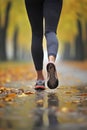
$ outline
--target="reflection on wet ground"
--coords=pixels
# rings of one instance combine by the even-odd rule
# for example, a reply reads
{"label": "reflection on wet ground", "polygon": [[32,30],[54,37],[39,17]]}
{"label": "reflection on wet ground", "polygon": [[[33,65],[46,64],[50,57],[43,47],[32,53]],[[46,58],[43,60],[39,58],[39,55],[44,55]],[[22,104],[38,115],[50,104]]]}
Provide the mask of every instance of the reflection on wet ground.
{"label": "reflection on wet ground", "polygon": [[[36,96],[37,94],[36,99],[36,109],[34,113],[34,125],[33,130],[36,130],[37,128],[37,130],[42,128],[43,130],[43,126],[44,128],[47,124],[48,126],[47,127],[48,129],[55,128],[58,126],[58,121],[56,111],[57,113],[58,107],[58,98],[55,93],[48,94],[47,97],[47,108],[45,109],[43,109],[44,103],[44,99],[45,101],[44,97],[44,93],[39,92],[35,92],[37,93]],[[46,121],[45,118],[48,118]],[[44,115],[46,116],[48,117],[44,117]]]}
{"label": "reflection on wet ground", "polygon": [[[0,130],[44,130],[74,130],[87,130],[87,87],[86,85],[84,86],[62,86],[55,90],[49,90],[48,88],[44,91],[37,91],[31,90],[32,92],[29,96],[26,89],[26,91],[27,94],[24,94],[24,91],[18,93],[14,99],[10,101],[6,102],[5,100],[1,100],[2,96],[1,94],[0,97]],[[23,86],[26,88],[27,90],[27,87]]]}

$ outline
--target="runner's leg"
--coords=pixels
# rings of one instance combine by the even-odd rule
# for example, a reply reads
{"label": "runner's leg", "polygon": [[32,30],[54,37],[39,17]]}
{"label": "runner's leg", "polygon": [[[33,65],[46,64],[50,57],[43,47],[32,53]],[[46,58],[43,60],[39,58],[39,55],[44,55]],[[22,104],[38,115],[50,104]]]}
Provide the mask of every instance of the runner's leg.
{"label": "runner's leg", "polygon": [[48,59],[50,63],[47,64],[47,68],[48,78],[47,84],[50,89],[53,89],[57,87],[59,82],[58,81],[56,69],[54,62],[55,62],[58,50],[58,40],[56,36],[57,25],[58,25],[59,20],[62,7],[62,0],[45,0],[44,5],[44,9],[45,25],[45,34],[47,42],[47,49],[48,55]]}
{"label": "runner's leg", "polygon": [[42,44],[43,36],[43,7],[42,7],[43,5],[41,1],[35,2],[31,0],[31,3],[29,0],[25,0],[26,7],[30,22],[32,31],[32,41],[31,50],[34,63],[36,71],[37,71],[37,79],[41,79],[39,78],[43,79],[42,68],[43,70],[43,48]]}
{"label": "runner's leg", "polygon": [[51,59],[55,61],[56,55],[57,57],[58,47],[58,40],[56,36],[56,32],[59,20],[62,7],[62,0],[45,0],[44,5],[44,10],[45,24],[45,34],[47,42],[47,46],[48,54],[49,59]]}

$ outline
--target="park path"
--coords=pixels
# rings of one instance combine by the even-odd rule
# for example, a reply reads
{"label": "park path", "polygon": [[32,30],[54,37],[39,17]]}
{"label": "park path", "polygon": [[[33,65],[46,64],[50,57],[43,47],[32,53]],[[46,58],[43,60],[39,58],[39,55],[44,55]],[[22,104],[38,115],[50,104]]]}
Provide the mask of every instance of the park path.
{"label": "park path", "polygon": [[61,62],[57,65],[60,67],[57,67],[57,69],[60,74],[60,86],[63,85],[72,86],[76,85],[74,86],[79,85],[87,85],[87,62],[86,61],[84,62],[80,63],[82,62]]}
{"label": "park path", "polygon": [[10,63],[6,65],[1,64],[0,69],[0,130],[54,130],[52,129],[59,130],[87,130],[87,71],[86,67],[87,63],[86,62],[82,63],[78,62],[77,63],[73,62],[59,62],[57,65],[58,74],[60,82],[59,87],[55,90],[51,90],[46,87],[46,90],[42,92],[40,91],[36,92],[33,88],[35,83],[35,76],[34,78],[35,73],[31,64],[16,64]]}

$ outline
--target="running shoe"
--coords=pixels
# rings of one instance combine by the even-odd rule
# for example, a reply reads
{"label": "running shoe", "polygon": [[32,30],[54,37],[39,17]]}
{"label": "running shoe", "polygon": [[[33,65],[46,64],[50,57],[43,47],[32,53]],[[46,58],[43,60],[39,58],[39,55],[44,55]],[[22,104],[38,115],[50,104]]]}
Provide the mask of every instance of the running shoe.
{"label": "running shoe", "polygon": [[59,82],[57,76],[56,68],[53,62],[49,62],[47,65],[46,69],[47,69],[48,78],[47,85],[50,89],[54,89],[58,87]]}
{"label": "running shoe", "polygon": [[45,81],[43,80],[37,80],[35,86],[35,90],[45,90]]}

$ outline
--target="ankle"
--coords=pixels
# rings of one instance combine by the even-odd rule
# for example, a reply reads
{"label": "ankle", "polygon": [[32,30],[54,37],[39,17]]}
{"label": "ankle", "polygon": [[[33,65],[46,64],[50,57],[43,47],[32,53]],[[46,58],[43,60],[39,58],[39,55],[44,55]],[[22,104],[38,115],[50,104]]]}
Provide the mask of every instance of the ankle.
{"label": "ankle", "polygon": [[51,62],[55,63],[55,59],[57,59],[53,56],[51,54],[48,58],[49,62]]}
{"label": "ankle", "polygon": [[42,77],[37,77],[37,80],[44,80],[44,78]]}
{"label": "ankle", "polygon": [[37,71],[37,80],[44,80],[44,77],[42,71]]}

